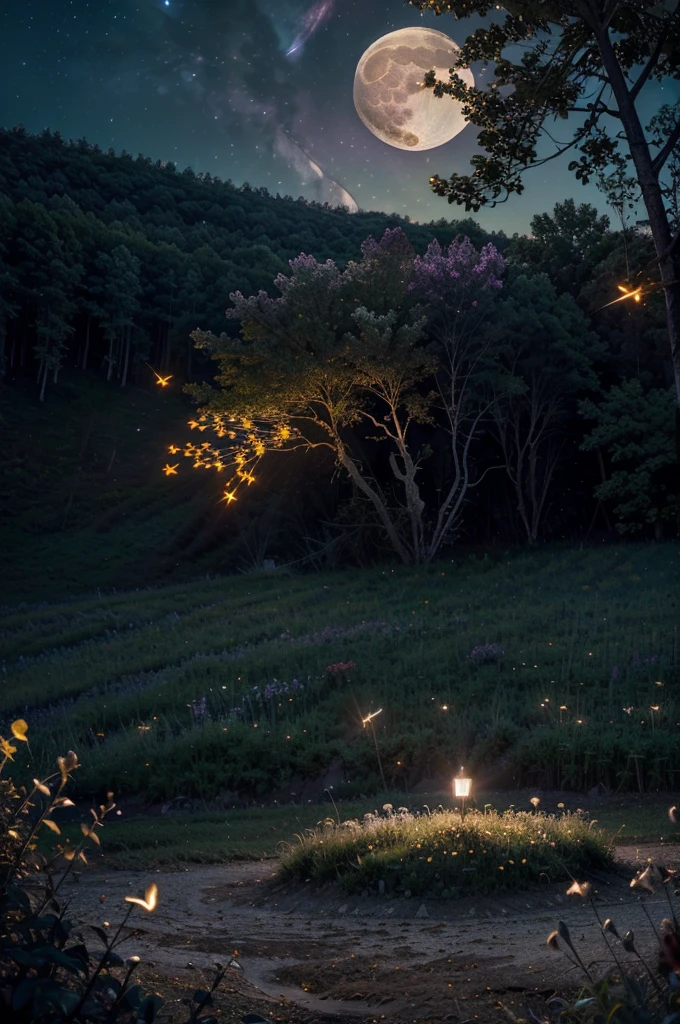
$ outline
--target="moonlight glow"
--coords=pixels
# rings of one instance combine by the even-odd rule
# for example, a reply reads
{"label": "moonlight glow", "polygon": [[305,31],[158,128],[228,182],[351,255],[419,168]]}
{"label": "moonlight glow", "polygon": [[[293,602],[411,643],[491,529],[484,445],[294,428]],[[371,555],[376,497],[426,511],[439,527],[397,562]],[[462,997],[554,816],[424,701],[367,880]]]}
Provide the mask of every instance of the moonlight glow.
{"label": "moonlight glow", "polygon": [[[452,39],[441,32],[429,28],[415,27],[392,32],[380,38],[365,51],[357,67],[354,82],[354,103],[359,117],[375,136],[394,147],[414,151],[427,150],[444,144],[456,136],[466,125],[461,104],[450,97],[437,98],[422,85],[424,74],[433,68],[438,79],[449,81],[449,69],[457,58],[459,47]],[[456,72],[466,85],[474,86],[474,77],[468,69]]]}

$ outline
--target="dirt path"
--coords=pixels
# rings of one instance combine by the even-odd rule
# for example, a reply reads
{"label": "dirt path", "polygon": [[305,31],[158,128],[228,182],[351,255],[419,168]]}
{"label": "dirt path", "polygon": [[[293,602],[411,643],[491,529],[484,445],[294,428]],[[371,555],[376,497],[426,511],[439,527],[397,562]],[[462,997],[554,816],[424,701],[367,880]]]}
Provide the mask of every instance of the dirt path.
{"label": "dirt path", "polygon": [[[237,954],[241,969],[231,969],[223,994],[235,1014],[253,1009],[290,1020],[401,1021],[427,1018],[434,1021],[507,1020],[498,1004],[519,1010],[578,983],[578,976],[561,954],[549,951],[544,940],[560,918],[567,922],[575,945],[584,961],[609,963],[592,907],[564,895],[565,885],[498,897],[439,902],[369,897],[348,897],[335,887],[274,886],[275,860],[218,867],[202,867],[152,875],[159,888],[159,905],[155,913],[135,912],[135,921],[143,932],[120,948],[123,955],[137,954],[162,978],[200,988],[198,973]],[[83,922],[119,921],[125,895],[141,895],[152,877],[139,872],[108,872],[97,870],[68,885],[72,916]],[[621,931],[634,928],[638,947],[653,949],[655,938],[636,894],[630,890],[627,877],[603,878],[595,883],[599,915],[613,918]],[[665,864],[680,866],[680,847],[620,847],[617,857],[631,867],[650,856]],[[650,895],[644,900],[654,922],[666,915],[667,904],[662,896]]]}

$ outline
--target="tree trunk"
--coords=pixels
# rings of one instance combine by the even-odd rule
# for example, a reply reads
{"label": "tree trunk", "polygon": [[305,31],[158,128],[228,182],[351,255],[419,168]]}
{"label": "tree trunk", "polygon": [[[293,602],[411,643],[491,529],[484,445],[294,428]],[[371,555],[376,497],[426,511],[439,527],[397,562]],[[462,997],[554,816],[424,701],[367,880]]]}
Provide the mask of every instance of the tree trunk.
{"label": "tree trunk", "polygon": [[130,341],[131,329],[129,325],[125,329],[124,358],[124,362],[121,383],[121,387],[126,387],[127,379],[129,364],[130,350]]}
{"label": "tree trunk", "polygon": [[5,321],[0,326],[0,380],[4,379],[7,368],[7,359],[6,354],[8,335]]}
{"label": "tree trunk", "polygon": [[114,348],[114,341],[113,336],[111,336],[109,342],[108,360],[107,379],[106,377],[108,383],[110,381],[113,374],[114,358],[113,360]]}
{"label": "tree trunk", "polygon": [[[659,178],[660,170],[656,170],[634,100],[631,96],[611,42],[607,28],[598,25],[596,33],[603,64],[616,99],[621,121],[630,149],[648,216],[665,296],[667,321],[676,394],[676,424],[680,430],[680,257],[673,256],[673,238],[668,216],[664,205]],[[677,437],[680,452],[680,437]]]}
{"label": "tree trunk", "polygon": [[88,313],[83,355],[82,362],[82,369],[86,371],[90,344],[91,322],[92,317]]}
{"label": "tree trunk", "polygon": [[45,398],[46,386],[48,371],[47,361],[43,360],[41,364],[42,382],[39,398],[39,402],[43,402]]}
{"label": "tree trunk", "polygon": [[386,507],[380,497],[361,474],[353,460],[345,451],[342,445],[338,443],[337,448],[338,458],[356,485],[372,502],[384,527],[392,545],[404,564],[409,565],[413,564],[414,559],[402,541]]}

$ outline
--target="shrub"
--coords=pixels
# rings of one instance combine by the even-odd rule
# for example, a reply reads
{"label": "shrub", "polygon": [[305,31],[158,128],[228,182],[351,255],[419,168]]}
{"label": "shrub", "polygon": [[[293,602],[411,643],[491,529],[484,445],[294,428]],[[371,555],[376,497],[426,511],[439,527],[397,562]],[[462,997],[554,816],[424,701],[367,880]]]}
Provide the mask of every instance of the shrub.
{"label": "shrub", "polygon": [[[662,920],[657,931],[644,904],[643,908],[656,936],[656,948],[650,958],[631,930],[620,933],[615,922],[610,918],[602,919],[595,902],[595,893],[588,883],[573,882],[567,893],[581,897],[590,902],[610,964],[602,974],[594,974],[593,965],[584,962],[574,944],[567,924],[561,920],[546,940],[549,948],[561,951],[586,980],[575,1000],[556,996],[549,1002],[559,1019],[577,1024],[674,1024],[680,1021],[680,928],[676,913],[677,883],[676,872],[648,861],[647,865],[635,875],[630,884],[644,899],[647,894],[663,892],[667,901],[669,915]],[[675,820],[678,808],[672,807],[669,813],[671,820]]]}
{"label": "shrub", "polygon": [[[117,927],[91,927],[104,946],[104,952],[94,956],[80,936],[76,937],[60,895],[62,884],[79,863],[87,863],[85,850],[89,844],[99,845],[98,832],[114,805],[111,793],[98,811],[92,810],[92,822],[81,824],[82,838],[78,844],[60,843],[52,860],[39,850],[39,840],[46,830],[60,836],[60,828],[53,816],[60,809],[74,804],[64,793],[79,760],[72,750],[57,760],[58,772],[44,780],[34,779],[32,788],[16,787],[11,778],[0,778],[0,1018],[22,1024],[135,1021],[152,1022],[164,1001],[158,995],[145,993],[133,977],[140,961],[136,956],[123,961],[115,950],[132,931],[127,922],[137,907],[152,913],[157,903],[157,887],[153,882],[142,897],[126,897],[127,910]],[[212,1020],[202,1013],[227,969],[218,969],[211,991],[196,992],[190,1001],[189,1022]],[[0,736],[0,776],[18,749],[13,742]],[[27,724],[18,719],[10,725],[14,742],[27,742]]]}

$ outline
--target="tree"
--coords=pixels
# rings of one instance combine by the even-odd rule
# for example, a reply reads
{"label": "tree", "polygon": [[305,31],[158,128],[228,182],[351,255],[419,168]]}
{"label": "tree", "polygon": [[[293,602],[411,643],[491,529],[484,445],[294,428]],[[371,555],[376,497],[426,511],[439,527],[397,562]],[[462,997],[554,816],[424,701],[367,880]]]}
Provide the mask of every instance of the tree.
{"label": "tree", "polygon": [[609,217],[599,215],[595,207],[586,203],[577,206],[573,198],[555,204],[552,215],[545,213],[534,216],[531,221],[531,237],[521,236],[514,238],[507,253],[508,262],[547,273],[560,292],[566,291],[578,296],[583,283],[588,281],[594,267],[613,248],[615,236],[609,232]]}
{"label": "tree", "polygon": [[74,298],[82,273],[82,267],[79,263],[80,248],[75,238],[67,239],[61,236],[54,219],[42,205],[24,200],[15,207],[16,221],[18,263],[22,271],[21,283],[24,296],[31,311],[35,337],[34,353],[38,361],[38,382],[40,386],[40,401],[44,401],[48,376],[51,372],[55,383],[66,352],[66,343],[72,332],[72,319],[76,308]]}
{"label": "tree", "polygon": [[0,192],[0,380],[4,377],[7,367],[7,361],[6,342],[8,321],[16,316],[17,309],[14,299],[17,288],[17,282],[14,272],[8,261],[8,242],[14,231],[14,219],[11,201]]}
{"label": "tree", "polygon": [[569,413],[575,411],[575,397],[598,387],[598,380],[593,368],[593,362],[604,354],[604,347],[589,330],[585,318],[570,294],[559,295],[545,274],[530,276],[522,275],[511,279],[498,306],[497,321],[504,343],[502,359],[509,375],[520,377],[525,387],[507,390],[495,403],[493,433],[502,451],[506,472],[513,489],[524,533],[530,544],[537,541],[544,517],[550,488],[561,459],[566,439],[565,422]]}
{"label": "tree", "polygon": [[133,317],[138,308],[140,261],[123,245],[119,245],[110,254],[104,253],[100,254],[97,263],[102,275],[102,294],[99,302],[102,318],[102,324],[109,343],[107,358],[107,381],[112,378],[114,367],[118,366],[122,386],[126,386],[130,363],[132,332],[134,328]]}
{"label": "tree", "polygon": [[[371,504],[394,550],[406,564],[430,561],[452,529],[472,479],[470,449],[482,414],[478,400],[487,366],[489,342],[479,330],[484,294],[497,289],[503,261],[491,245],[479,252],[466,240],[444,252],[435,242],[424,257],[416,257],[402,230],[387,230],[379,243],[369,237],[362,246],[362,259],[341,271],[331,259],[322,264],[305,254],[291,261],[291,276],[277,276],[278,299],[261,292],[246,299],[239,291],[231,295],[235,307],[226,314],[241,323],[241,340],[197,331],[193,336],[198,346],[207,349],[219,363],[218,390],[197,386],[189,388],[204,406],[194,428],[213,430],[233,443],[226,446],[235,471],[225,487],[225,500],[234,501],[239,483],[252,483],[252,466],[271,447],[329,448],[360,494]],[[424,481],[424,467],[432,448],[414,428],[432,425],[438,416],[451,440],[451,463],[440,498],[432,499]],[[225,451],[204,442],[185,451],[197,464],[225,468]],[[455,294],[459,305],[446,316],[447,301]],[[375,471],[380,458],[387,473]]]}
{"label": "tree", "polygon": [[[639,0],[514,0],[504,3],[505,16],[491,0],[410,0],[417,8],[462,18],[494,12],[493,21],[469,35],[452,70],[477,62],[494,63],[494,80],[488,89],[467,87],[454,75],[448,83],[437,82],[433,70],[424,79],[438,97],[449,94],[463,103],[466,118],[479,129],[478,141],[483,151],[472,158],[473,174],[429,179],[435,193],[475,211],[488,202],[493,205],[524,189],[523,172],[568,151],[580,154],[569,165],[584,184],[594,177],[615,202],[632,201],[637,194],[645,205],[655,248],[655,261],[664,295],[676,394],[678,437],[680,445],[680,237],[668,195],[668,165],[680,142],[680,102],[676,104],[646,133],[642,112],[648,84],[666,77],[680,79],[680,0],[656,3]],[[567,141],[559,145],[546,125],[551,120],[567,120],[572,113],[583,115],[574,120]],[[548,155],[539,155],[539,145],[548,140]]]}
{"label": "tree", "polygon": [[663,522],[677,521],[680,516],[680,503],[673,497],[674,456],[671,430],[673,399],[672,389],[653,389],[645,391],[639,379],[631,379],[612,387],[599,402],[583,401],[579,407],[582,415],[595,422],[595,426],[580,446],[586,451],[601,447],[608,455],[613,468],[608,478],[596,488],[596,498],[615,501],[614,511],[617,518],[617,529],[622,533],[632,533],[650,525],[654,526],[657,538],[661,538]]}

